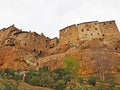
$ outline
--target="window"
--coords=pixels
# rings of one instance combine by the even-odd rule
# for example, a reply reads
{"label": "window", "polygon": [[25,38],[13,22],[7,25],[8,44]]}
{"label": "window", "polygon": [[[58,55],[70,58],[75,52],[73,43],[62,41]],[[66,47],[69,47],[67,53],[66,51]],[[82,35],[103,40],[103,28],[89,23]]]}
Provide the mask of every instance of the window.
{"label": "window", "polygon": [[112,22],[109,23],[112,24]]}
{"label": "window", "polygon": [[94,29],[97,30],[97,28]]}
{"label": "window", "polygon": [[106,23],[103,23],[103,25],[106,25]]}
{"label": "window", "polygon": [[25,42],[25,47],[27,45]]}
{"label": "window", "polygon": [[103,36],[105,36],[104,33]]}
{"label": "window", "polygon": [[35,52],[36,50],[37,49],[32,50]]}
{"label": "window", "polygon": [[83,28],[81,31],[84,32]]}
{"label": "window", "polygon": [[107,28],[104,29],[107,30]]}
{"label": "window", "polygon": [[115,28],[111,27],[112,30]]}
{"label": "window", "polygon": [[97,25],[97,23],[94,24]]}
{"label": "window", "polygon": [[89,29],[86,30],[89,31]]}
{"label": "window", "polygon": [[91,35],[93,35],[92,32]]}
{"label": "window", "polygon": [[36,41],[36,39],[33,40]]}
{"label": "window", "polygon": [[87,36],[87,34],[84,35]]}

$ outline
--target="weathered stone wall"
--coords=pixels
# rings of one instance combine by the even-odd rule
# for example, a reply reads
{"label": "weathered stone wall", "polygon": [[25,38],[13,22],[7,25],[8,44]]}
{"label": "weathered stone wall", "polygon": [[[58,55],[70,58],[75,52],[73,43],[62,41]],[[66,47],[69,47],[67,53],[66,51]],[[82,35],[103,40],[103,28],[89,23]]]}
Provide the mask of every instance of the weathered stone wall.
{"label": "weathered stone wall", "polygon": [[52,48],[57,46],[59,42],[59,39],[56,37],[52,39],[49,41],[49,48]]}
{"label": "weathered stone wall", "polygon": [[73,26],[69,26],[61,30],[60,29],[59,38],[59,42],[61,45],[70,44],[77,44],[78,42],[78,33],[76,25],[71,25]]}
{"label": "weathered stone wall", "polygon": [[101,38],[102,37],[102,33],[99,27],[99,25],[97,21],[93,21],[95,22],[90,22],[82,23],[77,25],[78,27],[79,38],[80,42],[82,40],[92,40],[94,38]]}
{"label": "weathered stone wall", "polygon": [[101,32],[102,30],[103,36],[108,36],[116,34],[120,33],[119,32],[116,24],[115,21],[107,21],[105,22],[99,22],[99,25]]}

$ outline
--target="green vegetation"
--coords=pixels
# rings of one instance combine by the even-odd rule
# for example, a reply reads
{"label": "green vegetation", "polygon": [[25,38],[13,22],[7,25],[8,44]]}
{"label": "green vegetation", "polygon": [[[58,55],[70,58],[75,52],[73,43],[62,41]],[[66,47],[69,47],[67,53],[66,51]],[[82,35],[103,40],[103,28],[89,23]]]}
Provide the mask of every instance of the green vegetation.
{"label": "green vegetation", "polygon": [[[45,66],[44,67],[39,69],[40,70],[32,70],[24,72],[19,70],[12,70],[8,69],[0,70],[0,77],[3,79],[9,79],[7,80],[13,79],[17,81],[25,81],[23,82],[30,84],[28,85],[37,86],[51,88],[57,90],[105,90],[105,85],[102,85],[107,82],[104,82],[98,83],[96,85],[97,80],[98,81],[96,77],[94,76],[88,76],[88,79],[83,76],[78,74],[78,70],[80,69],[79,64],[79,63],[74,57],[70,56],[63,59],[64,64],[65,66],[61,68],[57,68],[51,71],[50,69],[49,71],[49,67]],[[19,90],[19,87],[17,85],[13,85],[15,84],[9,82],[9,83],[4,82],[0,84],[0,90]],[[115,90],[115,82],[113,80],[108,80],[110,81],[106,83],[110,84],[108,85],[110,86],[106,88],[110,90]]]}
{"label": "green vegetation", "polygon": [[78,77],[77,81],[81,84],[83,83],[83,78],[82,77]]}
{"label": "green vegetation", "polygon": [[95,86],[96,82],[96,77],[90,76],[88,79],[88,83],[91,85]]}
{"label": "green vegetation", "polygon": [[9,81],[10,82],[4,82],[0,83],[0,90],[19,90],[21,89],[17,86],[19,85],[16,85],[13,83]]}

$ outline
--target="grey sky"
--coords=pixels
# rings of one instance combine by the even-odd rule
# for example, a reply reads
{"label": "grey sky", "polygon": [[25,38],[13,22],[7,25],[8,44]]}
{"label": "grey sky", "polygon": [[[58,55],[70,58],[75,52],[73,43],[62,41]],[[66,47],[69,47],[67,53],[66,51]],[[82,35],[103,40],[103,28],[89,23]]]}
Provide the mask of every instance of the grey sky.
{"label": "grey sky", "polygon": [[59,30],[65,27],[70,25],[79,23],[84,22],[93,21],[97,21],[95,20],[101,21],[116,20],[117,26],[120,27],[120,0],[0,0],[0,28],[8,27],[9,26],[13,24],[20,29],[22,29],[25,31],[34,31],[40,34],[41,33],[43,32],[46,36],[48,36],[52,38],[57,36],[58,38],[59,34]]}

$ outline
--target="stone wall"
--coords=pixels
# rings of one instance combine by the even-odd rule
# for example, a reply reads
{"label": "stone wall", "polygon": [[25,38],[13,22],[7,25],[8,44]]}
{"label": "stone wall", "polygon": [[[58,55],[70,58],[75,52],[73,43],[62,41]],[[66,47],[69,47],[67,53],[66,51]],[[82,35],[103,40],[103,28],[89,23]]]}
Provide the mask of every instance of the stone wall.
{"label": "stone wall", "polygon": [[71,25],[73,26],[69,26],[61,30],[60,29],[59,38],[59,42],[61,45],[70,44],[77,44],[78,42],[78,33],[76,25]]}
{"label": "stone wall", "polygon": [[49,41],[49,48],[52,48],[57,46],[59,42],[59,39],[56,37],[52,39]]}
{"label": "stone wall", "polygon": [[112,21],[99,22],[99,26],[102,31],[103,35],[104,36],[108,36],[112,35],[117,34],[119,33],[118,29],[114,20]]}
{"label": "stone wall", "polygon": [[82,40],[92,40],[94,38],[101,38],[102,37],[102,33],[99,27],[99,23],[96,21],[92,22],[90,22],[82,23],[77,25],[78,29],[79,37],[80,42]]}
{"label": "stone wall", "polygon": [[72,25],[65,28],[61,30],[60,29],[59,36],[59,41],[60,39],[59,43],[60,45],[64,45],[77,44],[81,41],[85,41],[83,40],[87,41],[98,38],[104,38],[104,36],[108,36],[112,35],[117,34],[119,33],[118,29],[115,23],[115,21],[107,21],[103,22],[93,21],[94,22],[89,22],[81,23],[76,25]]}

